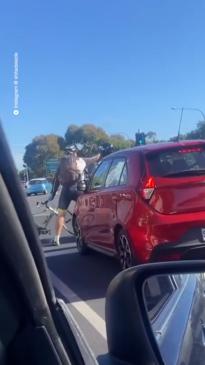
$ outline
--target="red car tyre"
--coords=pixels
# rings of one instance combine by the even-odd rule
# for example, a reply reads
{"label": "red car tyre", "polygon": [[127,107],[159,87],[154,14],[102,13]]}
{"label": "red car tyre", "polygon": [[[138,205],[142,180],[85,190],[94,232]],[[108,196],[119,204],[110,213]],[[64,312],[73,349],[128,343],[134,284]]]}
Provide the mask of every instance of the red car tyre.
{"label": "red car tyre", "polygon": [[117,245],[118,257],[120,265],[122,270],[124,270],[135,265],[136,265],[136,261],[134,257],[131,243],[129,238],[125,230],[121,229],[118,234],[117,239]]}
{"label": "red car tyre", "polygon": [[88,250],[88,248],[82,236],[81,229],[79,224],[75,216],[73,216],[73,222],[72,220],[73,230],[74,234],[76,239],[77,249],[80,254],[83,255],[87,254]]}

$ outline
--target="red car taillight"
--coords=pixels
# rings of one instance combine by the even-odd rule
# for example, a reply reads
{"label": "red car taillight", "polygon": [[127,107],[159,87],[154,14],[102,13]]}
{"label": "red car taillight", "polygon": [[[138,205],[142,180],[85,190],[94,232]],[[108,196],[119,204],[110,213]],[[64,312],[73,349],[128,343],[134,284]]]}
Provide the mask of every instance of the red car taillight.
{"label": "red car taillight", "polygon": [[155,182],[154,177],[151,176],[147,178],[143,181],[142,186],[141,193],[142,197],[146,200],[150,200],[153,194],[156,187],[156,183]]}

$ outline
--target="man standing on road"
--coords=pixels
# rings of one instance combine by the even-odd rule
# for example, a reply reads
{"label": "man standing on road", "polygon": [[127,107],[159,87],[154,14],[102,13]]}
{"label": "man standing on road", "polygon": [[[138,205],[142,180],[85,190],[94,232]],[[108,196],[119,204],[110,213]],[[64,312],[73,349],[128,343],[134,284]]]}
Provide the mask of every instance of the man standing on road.
{"label": "man standing on road", "polygon": [[78,197],[82,192],[78,191],[78,183],[84,172],[86,165],[90,165],[95,163],[95,162],[99,161],[101,155],[99,154],[93,157],[85,159],[78,157],[76,148],[74,146],[66,147],[65,156],[61,160],[59,166],[54,179],[53,188],[48,200],[49,201],[53,200],[58,189],[60,184],[62,185],[62,189],[60,194],[58,206],[58,214],[56,222],[56,234],[53,243],[56,245],[60,245],[60,238],[63,228],[65,222],[65,218],[66,212],[71,202],[72,201],[76,201]]}

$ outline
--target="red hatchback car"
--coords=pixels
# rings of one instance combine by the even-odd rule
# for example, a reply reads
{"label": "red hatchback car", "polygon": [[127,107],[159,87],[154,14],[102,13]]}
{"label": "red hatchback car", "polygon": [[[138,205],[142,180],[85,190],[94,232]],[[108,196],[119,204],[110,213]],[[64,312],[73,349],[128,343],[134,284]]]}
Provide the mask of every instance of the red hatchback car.
{"label": "red hatchback car", "polygon": [[77,200],[74,218],[75,230],[77,237],[77,246],[80,253],[84,253],[91,248],[107,254],[117,256],[123,269],[137,263],[144,263],[154,259],[162,261],[180,258],[183,253],[190,248],[202,245],[205,240],[205,141],[181,141],[176,143],[170,142],[147,145],[126,150],[122,150],[112,154],[103,159],[93,174],[88,191]]}

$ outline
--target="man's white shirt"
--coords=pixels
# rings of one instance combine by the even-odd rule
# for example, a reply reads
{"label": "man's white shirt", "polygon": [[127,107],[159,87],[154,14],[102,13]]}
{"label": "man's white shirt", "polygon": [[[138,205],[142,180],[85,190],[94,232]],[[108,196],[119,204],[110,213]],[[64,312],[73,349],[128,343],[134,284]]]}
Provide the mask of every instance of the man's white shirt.
{"label": "man's white shirt", "polygon": [[80,174],[82,174],[84,172],[86,165],[86,163],[83,158],[78,157],[76,162],[77,166],[77,169]]}

